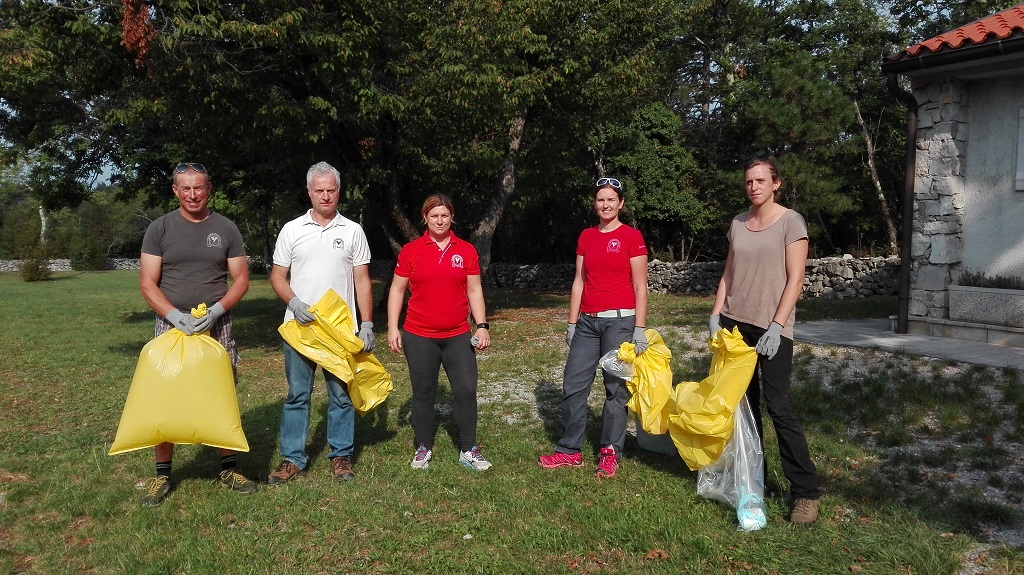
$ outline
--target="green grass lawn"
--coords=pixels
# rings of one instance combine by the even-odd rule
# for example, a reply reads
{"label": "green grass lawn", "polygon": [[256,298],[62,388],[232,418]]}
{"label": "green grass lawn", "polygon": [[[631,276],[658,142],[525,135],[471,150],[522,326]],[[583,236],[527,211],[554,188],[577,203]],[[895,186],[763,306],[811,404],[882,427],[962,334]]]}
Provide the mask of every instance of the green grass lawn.
{"label": "green grass lawn", "polygon": [[[915,381],[944,389],[941,372],[918,375],[894,364],[892,380],[881,374],[860,394],[849,384],[841,398],[808,369],[809,346],[799,345],[794,390],[825,490],[820,521],[807,529],[788,525],[784,500],[768,500],[768,527],[752,534],[737,531],[733,510],[695,494],[695,478],[680,458],[644,451],[630,437],[620,473],[612,480],[593,479],[590,469],[542,470],[535,457],[549,451],[561,430],[558,415],[567,295],[490,290],[487,294],[494,346],[480,356],[480,443],[495,467],[481,474],[458,466],[447,391],[439,396],[441,416],[433,463],[427,472],[411,471],[410,393],[405,362],[384,346],[385,319],[379,316],[377,356],[392,373],[396,390],[382,407],[357,421],[356,480],[341,485],[331,481],[325,446],[326,395],[318,375],[310,434],[311,469],[307,478],[281,486],[265,486],[250,496],[228,492],[215,481],[219,468],[215,450],[200,446],[178,446],[174,466],[175,491],[157,509],[140,508],[136,484],[154,473],[152,449],[108,457],[140,349],[152,337],[152,315],[137,290],[137,272],[58,273],[50,282],[25,283],[14,273],[0,273],[0,573],[377,573],[381,574],[464,573],[780,573],[958,574],[978,535],[971,518],[934,508],[936,499],[899,499],[876,471],[885,461],[871,444],[851,441],[845,426],[899,421],[888,433],[916,423],[896,417],[916,401],[916,394],[901,394],[898,406],[886,398],[887,389]],[[251,451],[240,455],[240,470],[250,477],[264,477],[278,462],[277,430],[285,387],[278,326],[285,310],[264,278],[257,277],[235,313],[235,332],[242,355],[238,400]],[[661,331],[674,354],[673,374],[678,381],[704,377],[709,359],[700,347],[711,299],[653,295],[648,326]],[[800,318],[884,316],[894,313],[895,298],[878,299],[800,307]],[[1024,557],[1017,551],[999,547],[990,553],[985,571],[999,575],[1024,572]],[[773,437],[768,436],[769,483],[783,483]],[[585,454],[592,455],[599,433],[599,407],[591,417]],[[1016,379],[1017,374],[984,370],[976,377]],[[954,404],[948,420],[964,427],[964,416]],[[935,392],[928,401],[963,401]],[[590,403],[600,406],[601,386],[596,384]],[[1016,513],[1003,510],[1005,522],[1021,521]],[[925,402],[919,411],[940,409]]]}

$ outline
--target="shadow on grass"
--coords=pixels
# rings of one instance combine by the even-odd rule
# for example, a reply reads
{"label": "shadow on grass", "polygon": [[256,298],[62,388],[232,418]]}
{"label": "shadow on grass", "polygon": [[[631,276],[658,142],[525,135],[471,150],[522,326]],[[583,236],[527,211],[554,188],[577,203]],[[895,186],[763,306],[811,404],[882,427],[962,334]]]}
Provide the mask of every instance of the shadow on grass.
{"label": "shadow on grass", "polygon": [[[239,454],[238,461],[239,470],[252,479],[264,484],[268,475],[280,461],[278,434],[283,399],[283,395],[281,400],[263,404],[244,413],[241,417],[250,451]],[[358,463],[359,454],[366,447],[387,442],[394,438],[397,432],[388,426],[389,408],[386,402],[364,416],[356,418],[353,462]],[[176,482],[186,479],[216,479],[219,472],[219,449],[209,448],[196,451],[192,457],[175,466],[174,474]],[[325,456],[331,451],[327,439],[327,417],[322,417],[314,428],[310,430],[306,445],[308,459],[307,469],[322,469],[327,474],[329,466]],[[316,402],[312,409],[326,409],[326,402]]]}

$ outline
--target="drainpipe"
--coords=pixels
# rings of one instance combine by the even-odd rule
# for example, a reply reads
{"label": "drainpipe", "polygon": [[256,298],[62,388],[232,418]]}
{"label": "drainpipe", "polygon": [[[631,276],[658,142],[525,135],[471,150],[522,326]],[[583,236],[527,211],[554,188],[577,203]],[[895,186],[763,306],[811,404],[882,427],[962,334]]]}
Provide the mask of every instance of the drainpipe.
{"label": "drainpipe", "polygon": [[886,73],[888,91],[907,108],[905,183],[903,192],[902,213],[902,229],[900,253],[900,270],[898,284],[898,313],[895,333],[902,334],[908,333],[910,292],[912,235],[915,184],[917,117],[918,104],[913,94],[899,87],[896,73]]}

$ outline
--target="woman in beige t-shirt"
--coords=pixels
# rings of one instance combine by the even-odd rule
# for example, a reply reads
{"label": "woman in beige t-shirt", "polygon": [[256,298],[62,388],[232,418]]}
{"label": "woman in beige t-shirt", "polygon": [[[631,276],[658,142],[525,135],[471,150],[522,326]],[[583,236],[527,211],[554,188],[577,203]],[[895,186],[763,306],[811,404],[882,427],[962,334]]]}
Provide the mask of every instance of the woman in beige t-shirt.
{"label": "woman in beige t-shirt", "polygon": [[783,182],[771,155],[753,157],[744,167],[744,186],[751,208],[733,219],[728,233],[729,251],[723,276],[719,284],[709,326],[712,336],[720,328],[731,330],[736,326],[747,344],[756,347],[759,363],[746,393],[753,411],[759,435],[763,438],[763,427],[760,412],[762,389],[766,408],[776,430],[784,474],[791,484],[792,511],[789,519],[794,523],[812,523],[817,519],[820,490],[816,468],[810,457],[804,432],[792,404],[790,393],[793,347],[793,329],[796,303],[802,291],[808,248],[806,223],[800,214],[777,203]]}

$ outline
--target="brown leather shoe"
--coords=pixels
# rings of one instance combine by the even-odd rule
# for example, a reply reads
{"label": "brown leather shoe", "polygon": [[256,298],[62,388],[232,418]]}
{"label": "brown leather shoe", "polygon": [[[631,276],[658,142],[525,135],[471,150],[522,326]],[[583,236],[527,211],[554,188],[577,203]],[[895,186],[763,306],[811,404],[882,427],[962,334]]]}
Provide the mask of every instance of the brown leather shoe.
{"label": "brown leather shoe", "polygon": [[282,460],[275,471],[268,475],[267,482],[272,485],[284,483],[292,479],[305,476],[306,473],[288,460]]}
{"label": "brown leather shoe", "polygon": [[340,482],[348,481],[354,478],[355,475],[352,464],[349,457],[345,456],[339,456],[331,459],[331,468],[334,479]]}
{"label": "brown leather shoe", "polygon": [[790,517],[790,521],[795,524],[807,525],[815,522],[818,517],[819,507],[819,500],[815,499],[797,498],[794,502]]}

